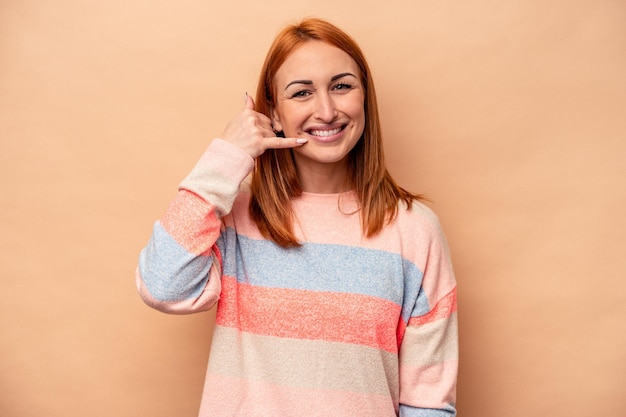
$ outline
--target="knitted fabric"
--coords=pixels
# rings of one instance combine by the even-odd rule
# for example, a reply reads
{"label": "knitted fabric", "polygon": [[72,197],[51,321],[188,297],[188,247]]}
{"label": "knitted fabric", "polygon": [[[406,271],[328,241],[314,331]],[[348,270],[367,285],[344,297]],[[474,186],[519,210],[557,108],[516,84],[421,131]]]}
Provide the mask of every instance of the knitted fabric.
{"label": "knitted fabric", "polygon": [[200,413],[203,417],[427,417],[454,416],[458,357],[455,279],[446,242],[436,215],[426,206],[416,201],[410,209],[401,205],[397,218],[373,238],[363,237],[356,193],[326,194],[305,193],[292,201],[295,216],[294,229],[303,246],[285,249],[264,238],[248,214],[249,194],[239,186],[254,166],[251,158],[231,145],[217,138],[181,185],[178,194],[162,218],[155,223],[151,239],[141,253],[136,276],[139,293],[147,304],[164,312],[182,314],[208,310],[217,304],[216,320]]}

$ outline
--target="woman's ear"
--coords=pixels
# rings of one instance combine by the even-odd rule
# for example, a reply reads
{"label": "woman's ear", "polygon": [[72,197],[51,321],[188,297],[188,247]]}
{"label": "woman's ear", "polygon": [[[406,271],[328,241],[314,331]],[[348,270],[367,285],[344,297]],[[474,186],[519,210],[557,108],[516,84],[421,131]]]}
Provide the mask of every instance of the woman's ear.
{"label": "woman's ear", "polygon": [[272,128],[275,132],[282,132],[283,130],[282,125],[280,122],[280,118],[275,108],[270,109],[271,114]]}

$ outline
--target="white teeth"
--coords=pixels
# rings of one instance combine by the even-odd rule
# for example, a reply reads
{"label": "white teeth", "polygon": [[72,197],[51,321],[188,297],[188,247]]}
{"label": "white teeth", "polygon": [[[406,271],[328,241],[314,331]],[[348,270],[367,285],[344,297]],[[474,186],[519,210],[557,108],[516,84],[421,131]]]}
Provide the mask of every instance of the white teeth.
{"label": "white teeth", "polygon": [[342,128],[335,128],[337,129],[327,130],[312,130],[310,133],[315,136],[326,137],[334,135],[340,132]]}

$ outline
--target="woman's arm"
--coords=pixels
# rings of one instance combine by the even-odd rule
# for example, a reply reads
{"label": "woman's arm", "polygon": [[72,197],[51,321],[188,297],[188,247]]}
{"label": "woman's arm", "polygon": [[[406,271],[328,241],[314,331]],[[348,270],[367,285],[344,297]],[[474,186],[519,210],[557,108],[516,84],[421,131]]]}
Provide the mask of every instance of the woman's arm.
{"label": "woman's arm", "polygon": [[154,225],[152,236],[147,246],[142,250],[136,274],[136,280],[139,293],[147,304],[161,311],[180,314],[206,310],[212,307],[219,297],[220,290],[221,260],[217,243],[221,228],[221,218],[230,212],[242,181],[252,170],[255,158],[269,148],[290,148],[303,145],[307,140],[295,138],[277,138],[273,132],[270,119],[254,110],[254,101],[246,94],[244,108],[229,122],[220,138],[213,141],[191,172],[181,183],[178,194],[161,220]]}
{"label": "woman's arm", "polygon": [[450,417],[456,415],[456,389],[458,365],[458,343],[456,283],[446,240],[435,214],[429,213],[427,250],[420,261],[423,277],[420,290],[402,338],[399,355],[400,367],[400,417]]}

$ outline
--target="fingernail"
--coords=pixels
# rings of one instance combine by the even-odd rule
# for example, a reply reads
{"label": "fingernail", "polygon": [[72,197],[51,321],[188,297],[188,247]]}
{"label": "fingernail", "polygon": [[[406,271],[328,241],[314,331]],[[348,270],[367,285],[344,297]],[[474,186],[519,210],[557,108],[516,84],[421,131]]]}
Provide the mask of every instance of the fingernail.
{"label": "fingernail", "polygon": [[296,141],[297,143],[302,144],[307,143],[308,141],[307,139],[303,138],[298,138]]}

